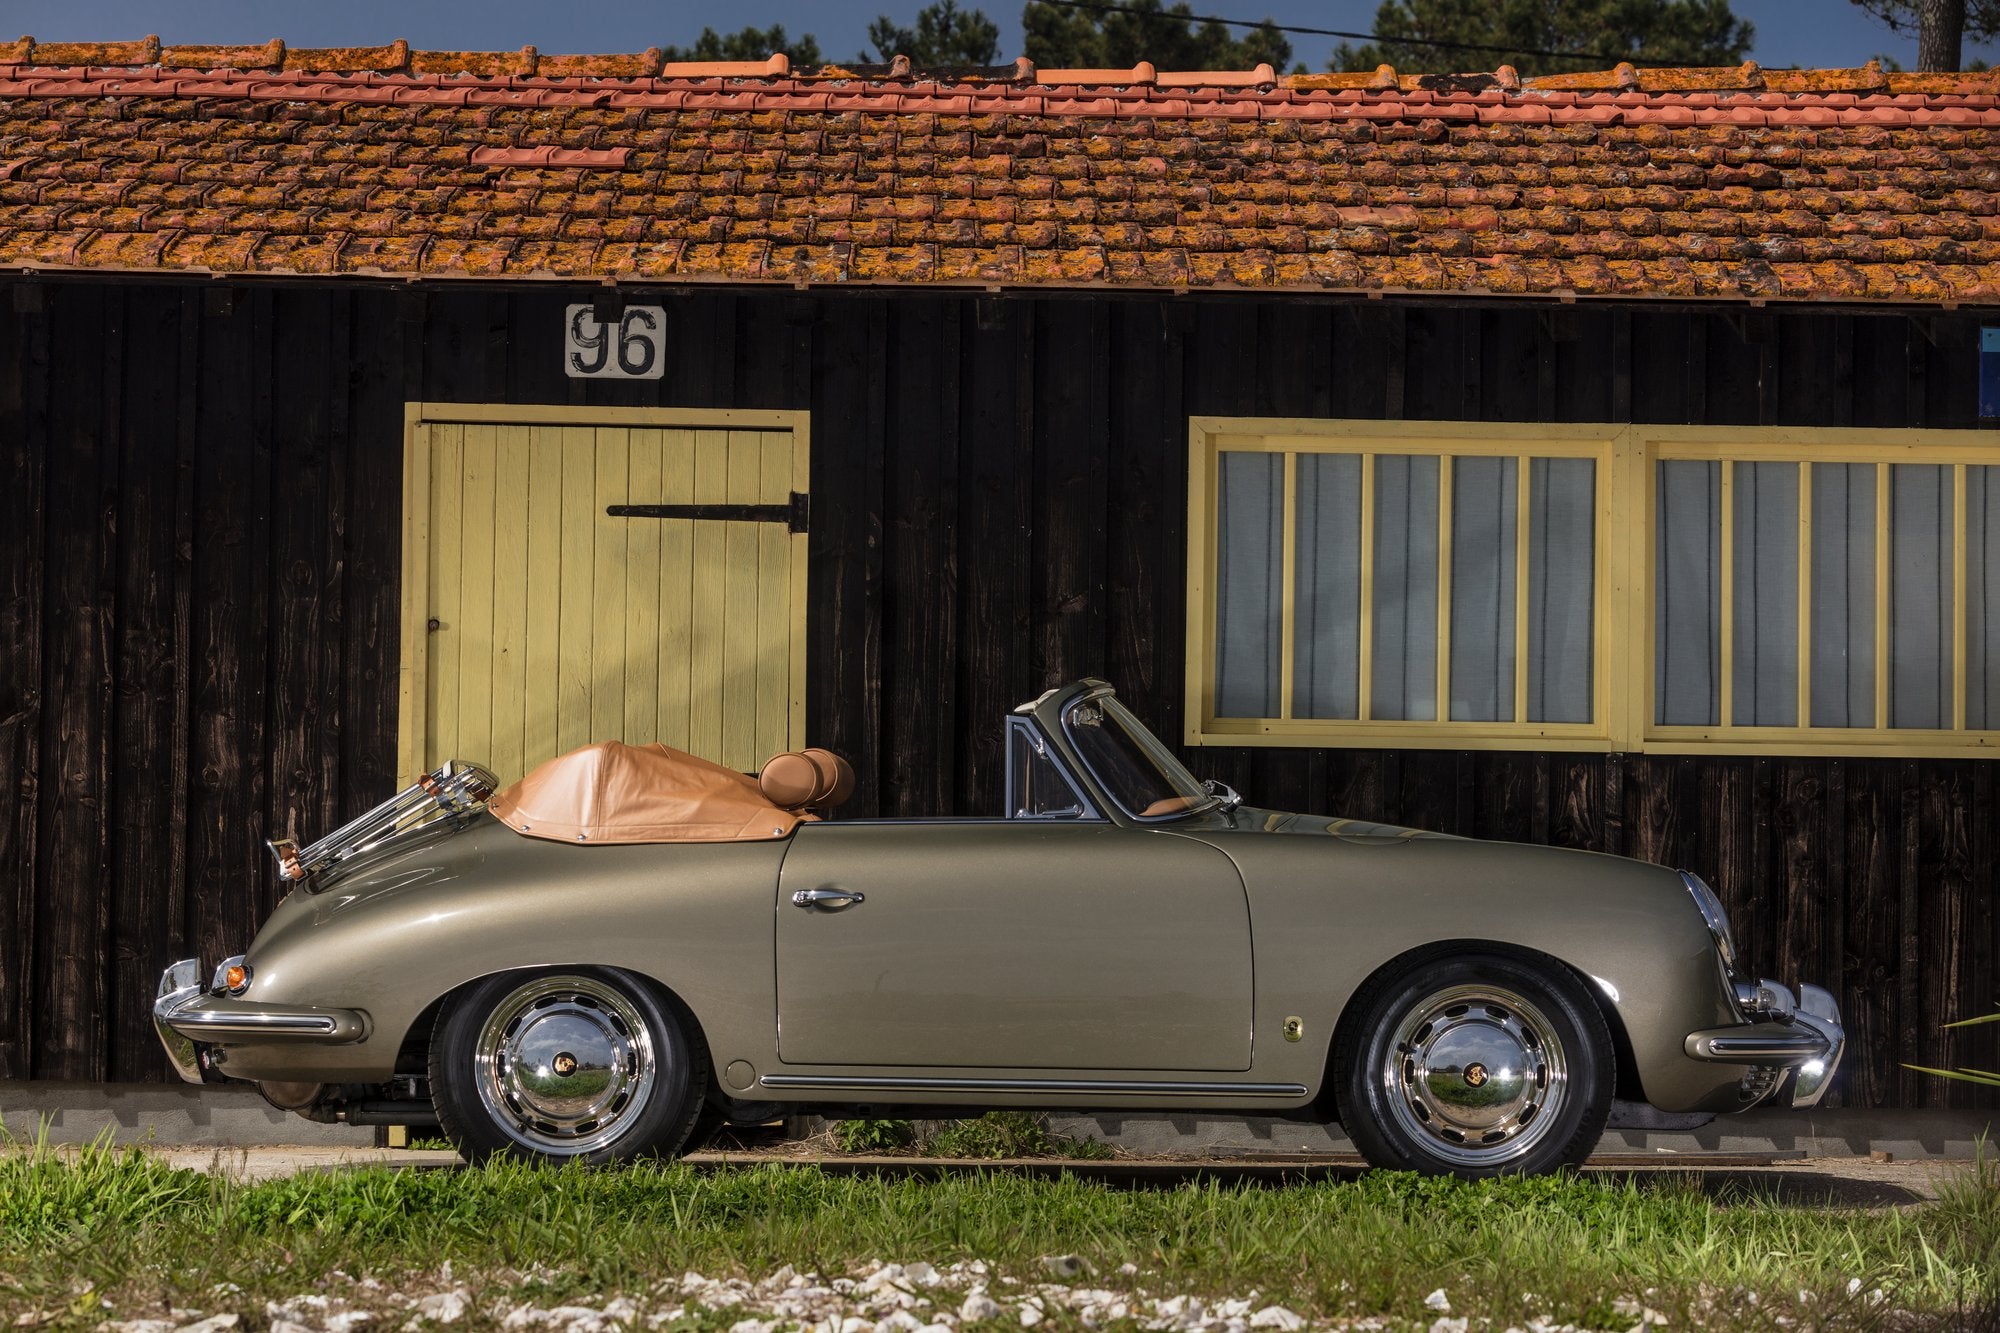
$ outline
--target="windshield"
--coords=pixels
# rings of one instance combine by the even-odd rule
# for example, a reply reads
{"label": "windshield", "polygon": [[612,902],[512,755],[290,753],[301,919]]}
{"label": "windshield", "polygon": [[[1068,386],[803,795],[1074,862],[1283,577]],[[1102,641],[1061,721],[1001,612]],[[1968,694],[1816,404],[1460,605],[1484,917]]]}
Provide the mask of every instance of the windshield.
{"label": "windshield", "polygon": [[1213,803],[1214,798],[1123,705],[1111,696],[1099,696],[1073,703],[1064,715],[1065,729],[1074,747],[1105,790],[1128,814],[1141,818],[1162,818],[1184,814]]}

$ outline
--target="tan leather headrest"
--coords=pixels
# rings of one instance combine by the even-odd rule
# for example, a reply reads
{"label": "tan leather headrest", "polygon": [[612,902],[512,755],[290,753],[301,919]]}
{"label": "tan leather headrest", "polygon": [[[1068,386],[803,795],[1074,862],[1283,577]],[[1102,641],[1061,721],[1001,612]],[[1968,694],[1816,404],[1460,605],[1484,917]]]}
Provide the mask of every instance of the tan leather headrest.
{"label": "tan leather headrest", "polygon": [[758,784],[766,799],[783,808],[796,809],[810,804],[812,797],[825,780],[818,764],[805,753],[785,752],[772,757],[763,767],[758,776]]}
{"label": "tan leather headrest", "polygon": [[835,806],[846,800],[853,790],[855,775],[846,761],[826,750],[814,748],[798,752],[785,752],[770,758],[758,775],[758,784],[765,797],[775,805],[790,809]]}
{"label": "tan leather headrest", "polygon": [[823,771],[831,772],[831,783],[810,804],[819,807],[830,808],[840,806],[852,796],[856,782],[854,770],[844,758],[824,748],[810,748],[802,752],[817,762]]}

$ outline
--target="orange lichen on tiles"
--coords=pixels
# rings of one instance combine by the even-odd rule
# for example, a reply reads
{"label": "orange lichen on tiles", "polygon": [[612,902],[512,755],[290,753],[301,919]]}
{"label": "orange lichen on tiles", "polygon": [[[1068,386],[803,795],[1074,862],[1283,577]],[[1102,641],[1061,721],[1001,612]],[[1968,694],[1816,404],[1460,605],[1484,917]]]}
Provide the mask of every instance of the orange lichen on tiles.
{"label": "orange lichen on tiles", "polygon": [[664,50],[655,46],[642,53],[631,55],[539,55],[534,73],[545,78],[589,77],[596,78],[649,78],[659,75],[664,62]]}
{"label": "orange lichen on tiles", "polygon": [[630,147],[622,146],[606,149],[571,149],[545,145],[533,147],[481,147],[471,150],[470,159],[473,165],[496,166],[538,166],[592,168],[620,168],[626,165],[632,151]]}
{"label": "orange lichen on tiles", "polygon": [[402,72],[408,69],[411,55],[408,43],[400,39],[388,45],[375,47],[286,48],[283,67],[287,71],[334,74],[381,73]]}
{"label": "orange lichen on tiles", "polygon": [[419,74],[525,77],[534,74],[537,61],[536,47],[528,46],[516,52],[414,51],[410,53],[409,68],[412,73]]}
{"label": "orange lichen on tiles", "polygon": [[1087,286],[1789,300],[1993,301],[2000,290],[2000,75],[1621,67],[1524,81],[1515,73],[1302,75],[1125,70],[924,71],[907,62],[793,72],[787,61],[663,63],[661,51],[609,56],[368,48],[44,46],[27,39],[0,49],[0,266],[474,278],[615,278],[735,282]]}
{"label": "orange lichen on tiles", "polygon": [[163,68],[206,70],[278,70],[283,68],[286,46],[282,40],[274,39],[264,44],[253,46],[196,46],[178,45],[160,50],[158,61]]}
{"label": "orange lichen on tiles", "polygon": [[22,62],[57,67],[141,66],[157,64],[162,48],[158,35],[149,35],[135,42],[99,42],[37,43],[31,38],[23,38],[30,52],[21,58]]}

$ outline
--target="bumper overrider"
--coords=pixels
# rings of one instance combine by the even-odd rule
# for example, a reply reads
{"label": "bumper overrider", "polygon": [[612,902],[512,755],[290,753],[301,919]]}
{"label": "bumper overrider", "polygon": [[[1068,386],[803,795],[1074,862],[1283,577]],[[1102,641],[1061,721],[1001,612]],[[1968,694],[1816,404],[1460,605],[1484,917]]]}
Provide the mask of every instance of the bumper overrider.
{"label": "bumper overrider", "polygon": [[1686,1054],[1701,1060],[1749,1066],[1742,1085],[1746,1105],[1773,1103],[1804,1109],[1817,1105],[1830,1085],[1847,1044],[1836,1000],[1825,988],[1802,983],[1796,996],[1786,987],[1772,980],[1734,983],[1734,998],[1744,1023],[1690,1033],[1685,1042]]}
{"label": "bumper overrider", "polygon": [[268,1004],[239,998],[242,987],[232,989],[223,978],[227,962],[211,983],[203,985],[198,958],[176,962],[163,972],[154,1009],[154,1024],[170,1061],[183,1079],[194,1084],[224,1080],[217,1046],[299,1041],[339,1044],[360,1040],[368,1032],[364,1015],[353,1010]]}

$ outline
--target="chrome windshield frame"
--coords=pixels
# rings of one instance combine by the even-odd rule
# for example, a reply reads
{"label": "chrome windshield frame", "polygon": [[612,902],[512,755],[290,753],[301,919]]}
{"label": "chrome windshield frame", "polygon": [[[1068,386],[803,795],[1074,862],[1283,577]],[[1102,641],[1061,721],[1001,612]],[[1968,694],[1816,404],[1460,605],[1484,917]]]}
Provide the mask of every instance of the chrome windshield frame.
{"label": "chrome windshield frame", "polygon": [[1114,686],[1100,681],[1063,703],[1060,715],[1064,744],[1090,779],[1089,785],[1102,794],[1126,821],[1141,825],[1153,825],[1174,822],[1214,810],[1222,803],[1223,798],[1212,792],[1206,792],[1203,786],[1143,722],[1119,703],[1120,724],[1138,747],[1150,760],[1168,770],[1178,771],[1198,790],[1204,790],[1204,799],[1185,810],[1150,816],[1131,810],[1118,792],[1090,762],[1089,757],[1078,743],[1072,720],[1079,708],[1107,699],[1117,702]]}

